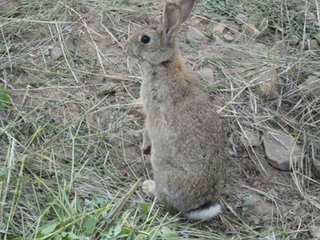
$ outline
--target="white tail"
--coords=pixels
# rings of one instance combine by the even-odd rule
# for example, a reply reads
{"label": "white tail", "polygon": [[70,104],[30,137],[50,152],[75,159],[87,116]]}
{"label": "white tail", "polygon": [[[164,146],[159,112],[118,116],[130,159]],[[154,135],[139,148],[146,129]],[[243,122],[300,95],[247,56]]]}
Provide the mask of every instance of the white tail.
{"label": "white tail", "polygon": [[190,219],[195,220],[207,220],[216,216],[221,212],[221,205],[219,204],[214,204],[216,205],[212,205],[207,208],[191,211],[187,213],[186,212],[186,216]]}

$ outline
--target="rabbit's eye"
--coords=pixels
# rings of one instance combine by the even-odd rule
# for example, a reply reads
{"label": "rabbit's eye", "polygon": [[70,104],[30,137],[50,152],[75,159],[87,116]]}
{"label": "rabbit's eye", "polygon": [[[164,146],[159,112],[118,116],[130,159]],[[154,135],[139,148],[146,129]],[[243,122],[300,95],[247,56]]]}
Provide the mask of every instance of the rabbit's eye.
{"label": "rabbit's eye", "polygon": [[149,43],[150,41],[150,37],[146,35],[143,35],[141,38],[141,42],[145,44]]}

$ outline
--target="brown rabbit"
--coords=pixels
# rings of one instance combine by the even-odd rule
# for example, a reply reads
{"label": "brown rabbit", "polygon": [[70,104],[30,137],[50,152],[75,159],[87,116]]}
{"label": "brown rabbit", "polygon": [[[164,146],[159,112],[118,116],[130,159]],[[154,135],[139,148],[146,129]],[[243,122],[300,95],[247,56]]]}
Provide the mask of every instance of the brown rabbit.
{"label": "brown rabbit", "polygon": [[208,219],[217,215],[221,210],[221,206],[217,203],[223,186],[223,179],[225,172],[225,136],[220,118],[211,104],[209,98],[202,88],[200,81],[196,75],[186,67],[179,53],[176,41],[176,37],[181,25],[189,16],[195,0],[181,0],[176,3],[167,3],[164,10],[162,27],[158,28],[146,28],[133,34],[125,44],[129,56],[137,58],[143,67],[144,75],[140,92],[146,117],[145,124],[145,130],[142,149],[147,150],[151,144],[151,161],[154,173],[154,180],[146,180],[143,184],[143,189],[148,195],[157,197],[159,201],[169,209],[176,209],[191,219]]}

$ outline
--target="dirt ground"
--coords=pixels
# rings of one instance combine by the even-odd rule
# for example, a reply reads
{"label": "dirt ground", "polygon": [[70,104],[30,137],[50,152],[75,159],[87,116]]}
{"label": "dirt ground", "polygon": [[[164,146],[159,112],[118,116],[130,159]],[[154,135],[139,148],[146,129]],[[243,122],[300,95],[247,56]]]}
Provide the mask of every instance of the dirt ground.
{"label": "dirt ground", "polygon": [[[9,227],[12,236],[14,231],[22,232],[22,217],[32,223],[36,221],[38,213],[30,213],[28,209],[33,209],[32,199],[26,200],[29,193],[31,198],[36,191],[40,200],[45,198],[41,184],[56,189],[55,178],[73,184],[74,192],[85,199],[94,194],[110,197],[116,192],[120,195],[127,192],[137,179],[152,176],[148,156],[143,156],[140,149],[144,119],[138,103],[141,74],[138,64],[127,58],[122,46],[130,33],[148,24],[158,24],[164,2],[144,1],[59,1],[55,3],[36,1],[31,5],[27,0],[1,2],[0,11],[1,48],[0,53],[0,83],[11,91],[12,105],[0,112],[0,135],[1,167],[7,166],[9,153],[15,141],[15,155],[20,159],[25,159],[23,169],[18,167],[12,173],[14,177],[26,174],[25,178],[32,184],[32,192],[25,181],[21,187],[22,198],[16,202],[19,210],[12,218],[15,223]],[[190,19],[183,25],[179,38],[179,45],[185,61],[198,74],[224,120],[228,134],[228,158],[225,191],[222,197],[223,212],[219,218],[205,223],[191,223],[192,227],[215,234],[231,239],[316,239],[320,234],[320,168],[318,164],[320,160],[320,89],[320,48],[316,38],[307,27],[312,25],[319,32],[320,21],[319,10],[314,2],[310,3],[307,14],[298,5],[289,10],[298,16],[306,17],[306,30],[303,35],[291,34],[287,28],[270,19],[266,23],[260,19],[259,24],[247,16],[236,14],[226,16],[210,10],[210,6],[205,1],[197,3]],[[271,129],[280,130],[294,137],[304,154],[303,160],[289,171],[282,171],[270,165],[262,141],[263,134]],[[182,230],[187,221],[178,217],[179,224],[172,228],[181,239],[215,239],[191,231],[187,232]],[[139,187],[127,203],[128,208],[138,202],[150,203]],[[9,199],[14,197],[15,180],[9,186],[8,198],[9,204],[2,209],[8,212],[11,208]],[[253,134],[254,140],[248,137],[247,133]],[[165,210],[156,205],[164,215]]]}

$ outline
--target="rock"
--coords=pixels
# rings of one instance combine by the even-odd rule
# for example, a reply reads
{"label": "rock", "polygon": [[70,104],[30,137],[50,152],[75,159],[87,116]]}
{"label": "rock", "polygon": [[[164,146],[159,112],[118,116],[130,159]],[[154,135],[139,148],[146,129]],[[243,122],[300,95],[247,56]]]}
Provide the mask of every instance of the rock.
{"label": "rock", "polygon": [[145,117],[145,112],[144,112],[142,100],[139,98],[137,99],[136,99],[131,103],[132,107],[131,114],[132,114],[136,117],[143,118],[141,117]]}
{"label": "rock", "polygon": [[227,29],[225,24],[220,23],[216,23],[212,25],[212,30],[214,35],[221,35],[225,33],[226,33]]}
{"label": "rock", "polygon": [[259,146],[261,143],[260,139],[258,134],[253,132],[249,130],[245,130],[240,137],[240,140],[242,144],[246,147],[250,147]]}
{"label": "rock", "polygon": [[215,37],[213,38],[216,44],[223,44],[224,42],[221,37],[217,36],[213,36]]}
{"label": "rock", "polygon": [[277,85],[272,81],[268,81],[268,82],[261,83],[259,86],[260,88],[260,92],[262,96],[267,98],[267,99],[271,100],[275,99],[279,97],[279,94],[277,89]]}
{"label": "rock", "polygon": [[110,94],[114,94],[116,92],[117,86],[116,84],[111,82],[107,82],[101,89],[98,90],[100,90],[97,95],[100,96],[104,96]]}
{"label": "rock", "polygon": [[279,97],[278,86],[277,72],[273,69],[270,70],[266,70],[261,73],[256,77],[256,81],[259,82],[260,82],[259,87],[259,93],[261,97],[264,97],[268,99],[269,100],[275,99]]}
{"label": "rock", "polygon": [[231,42],[235,40],[235,39],[234,35],[238,33],[239,29],[238,30],[237,25],[233,26],[229,23],[212,23],[207,26],[206,30],[209,35],[212,36],[212,39],[216,39],[216,37],[218,37],[227,42]]}
{"label": "rock", "polygon": [[320,96],[320,77],[315,75],[309,75],[305,81],[301,84],[300,83],[299,88],[301,92],[302,93],[306,95],[312,94],[317,97],[318,96]]}
{"label": "rock", "polygon": [[316,226],[315,225],[311,226],[309,230],[312,236],[316,239],[320,239],[320,226]]}
{"label": "rock", "polygon": [[280,131],[272,130],[270,131],[266,131],[263,135],[262,140],[265,148],[265,152],[269,162],[272,166],[278,169],[283,170],[290,170],[293,164],[295,165],[303,159],[303,153],[301,147],[297,145],[296,141],[292,136]]}
{"label": "rock", "polygon": [[254,24],[245,24],[247,25],[243,25],[243,30],[247,36],[254,38],[258,37],[261,33],[256,27]]}
{"label": "rock", "polygon": [[214,82],[213,75],[213,71],[212,69],[208,67],[205,67],[201,69],[200,73],[201,75],[207,82],[212,84]]}
{"label": "rock", "polygon": [[309,49],[312,50],[318,50],[319,49],[319,45],[317,40],[316,39],[312,39],[311,41],[310,39],[309,45]]}
{"label": "rock", "polygon": [[190,25],[188,31],[187,36],[189,39],[193,39],[199,41],[207,39],[207,38],[204,33],[199,30],[198,28],[191,26]]}
{"label": "rock", "polygon": [[50,53],[52,60],[58,60],[63,54],[60,48],[56,46],[52,48],[50,52]]}
{"label": "rock", "polygon": [[226,42],[230,42],[234,41],[234,39],[233,35],[227,33],[223,35],[223,37]]}

